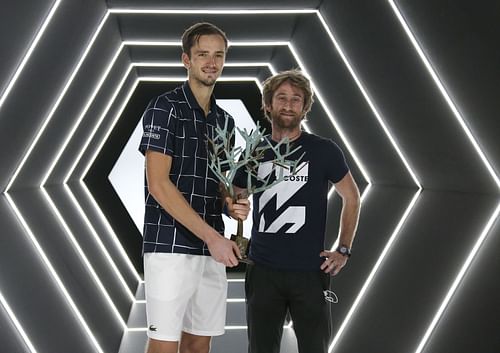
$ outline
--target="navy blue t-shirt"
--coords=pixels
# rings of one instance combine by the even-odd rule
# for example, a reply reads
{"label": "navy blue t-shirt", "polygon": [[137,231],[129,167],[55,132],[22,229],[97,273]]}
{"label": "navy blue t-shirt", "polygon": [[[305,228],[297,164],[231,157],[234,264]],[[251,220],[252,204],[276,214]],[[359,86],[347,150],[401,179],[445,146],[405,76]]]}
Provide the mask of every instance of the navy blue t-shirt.
{"label": "navy blue t-shirt", "polygon": [[[249,256],[255,263],[278,269],[305,271],[314,270],[319,270],[322,260],[319,255],[324,248],[327,200],[330,182],[335,183],[340,181],[349,171],[344,155],[340,148],[332,141],[303,131],[300,137],[291,143],[292,148],[302,146],[290,159],[297,159],[304,153],[297,175],[290,175],[289,170],[284,170],[285,180],[262,192],[253,195],[253,222],[252,235]],[[272,152],[268,151],[258,169],[259,177],[263,178],[269,175],[271,171],[271,163],[265,161],[272,159]],[[240,171],[235,181],[235,185],[246,188],[247,179],[245,173]]]}
{"label": "navy blue t-shirt", "polygon": [[[181,86],[154,99],[150,102],[142,117],[144,131],[139,149],[143,154],[148,150],[156,151],[173,157],[170,173],[170,179],[192,207],[205,221],[222,235],[224,234],[224,225],[221,215],[222,203],[218,180],[208,165],[208,138],[213,139],[215,126],[223,127],[228,120],[228,131],[232,131],[234,127],[234,120],[229,114],[216,105],[215,98],[211,96],[211,106],[209,114],[205,117],[204,112],[197,102],[187,82]],[[149,192],[146,177],[145,180],[145,207],[143,252],[160,252],[179,253],[199,255],[210,255],[207,245],[161,207]]]}

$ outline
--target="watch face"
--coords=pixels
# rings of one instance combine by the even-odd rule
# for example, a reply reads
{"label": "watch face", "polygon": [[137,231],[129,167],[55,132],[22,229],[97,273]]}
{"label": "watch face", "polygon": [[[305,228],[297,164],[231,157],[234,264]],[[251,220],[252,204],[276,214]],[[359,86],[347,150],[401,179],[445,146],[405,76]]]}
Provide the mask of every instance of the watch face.
{"label": "watch face", "polygon": [[350,256],[350,251],[348,247],[344,246],[339,246],[337,250],[340,254],[348,256]]}

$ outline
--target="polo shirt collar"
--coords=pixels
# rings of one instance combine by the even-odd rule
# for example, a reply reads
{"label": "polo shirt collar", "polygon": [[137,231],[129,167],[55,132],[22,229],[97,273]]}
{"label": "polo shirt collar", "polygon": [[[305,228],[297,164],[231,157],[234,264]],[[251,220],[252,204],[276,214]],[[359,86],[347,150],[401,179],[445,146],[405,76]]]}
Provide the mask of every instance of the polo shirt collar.
{"label": "polo shirt collar", "polygon": [[[204,112],[202,108],[199,105],[192,92],[188,83],[188,81],[185,81],[182,87],[187,102],[190,108],[191,109],[193,110],[197,109],[203,112]],[[210,110],[209,115],[210,115],[216,112],[216,103],[215,96],[212,94],[210,98]]]}

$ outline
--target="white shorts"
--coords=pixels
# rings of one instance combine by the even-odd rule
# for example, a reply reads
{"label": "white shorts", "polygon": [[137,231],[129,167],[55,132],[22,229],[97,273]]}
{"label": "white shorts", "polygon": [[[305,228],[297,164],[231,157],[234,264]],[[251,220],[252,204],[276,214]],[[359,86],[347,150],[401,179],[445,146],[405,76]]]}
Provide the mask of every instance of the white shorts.
{"label": "white shorts", "polygon": [[182,331],[199,336],[218,336],[224,333],[226,314],[227,282],[225,266],[217,262],[210,256],[163,253],[144,253],[144,264],[145,288],[148,337],[153,339],[165,341],[180,341]]}

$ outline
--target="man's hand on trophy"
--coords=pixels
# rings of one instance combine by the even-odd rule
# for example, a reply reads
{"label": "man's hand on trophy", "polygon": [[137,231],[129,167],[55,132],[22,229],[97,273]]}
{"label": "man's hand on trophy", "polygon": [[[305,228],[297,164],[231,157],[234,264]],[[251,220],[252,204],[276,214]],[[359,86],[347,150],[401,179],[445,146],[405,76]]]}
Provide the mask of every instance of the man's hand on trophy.
{"label": "man's hand on trophy", "polygon": [[234,219],[237,219],[246,220],[250,211],[250,202],[247,198],[243,198],[239,199],[235,202],[233,201],[231,197],[226,197],[225,201],[226,201],[228,215]]}
{"label": "man's hand on trophy", "polygon": [[241,256],[240,250],[235,242],[221,236],[217,235],[206,242],[209,249],[211,255],[216,261],[221,263],[228,267],[233,267],[239,264],[238,260]]}

